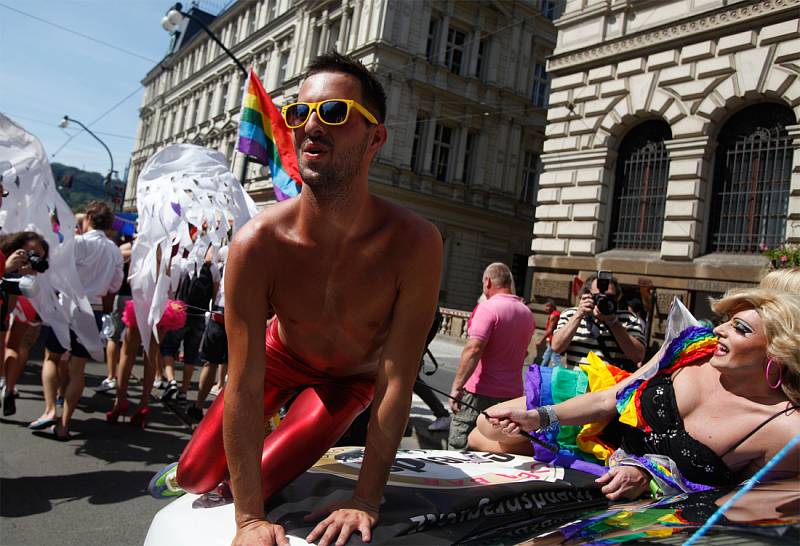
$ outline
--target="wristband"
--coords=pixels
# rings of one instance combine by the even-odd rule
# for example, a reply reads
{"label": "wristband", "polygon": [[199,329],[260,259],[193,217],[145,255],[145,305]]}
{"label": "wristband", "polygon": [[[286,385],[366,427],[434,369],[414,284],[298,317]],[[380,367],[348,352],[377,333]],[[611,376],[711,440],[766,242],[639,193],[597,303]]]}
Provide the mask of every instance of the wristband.
{"label": "wristband", "polygon": [[559,420],[552,405],[547,405],[536,408],[540,418],[540,426],[537,432],[546,432],[558,428],[559,424]]}

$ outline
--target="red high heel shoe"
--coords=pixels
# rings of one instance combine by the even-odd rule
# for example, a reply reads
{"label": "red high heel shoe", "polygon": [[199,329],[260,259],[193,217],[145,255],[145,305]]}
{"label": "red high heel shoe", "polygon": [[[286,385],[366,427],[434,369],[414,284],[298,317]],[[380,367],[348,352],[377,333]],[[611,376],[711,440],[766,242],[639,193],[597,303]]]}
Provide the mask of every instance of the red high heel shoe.
{"label": "red high heel shoe", "polygon": [[126,399],[122,404],[118,404],[113,407],[110,411],[106,412],[106,419],[109,424],[115,424],[120,416],[122,415],[123,419],[129,407],[129,403]]}
{"label": "red high heel shoe", "polygon": [[147,423],[149,416],[150,410],[149,406],[140,406],[133,415],[130,420],[130,426],[140,426],[143,430]]}

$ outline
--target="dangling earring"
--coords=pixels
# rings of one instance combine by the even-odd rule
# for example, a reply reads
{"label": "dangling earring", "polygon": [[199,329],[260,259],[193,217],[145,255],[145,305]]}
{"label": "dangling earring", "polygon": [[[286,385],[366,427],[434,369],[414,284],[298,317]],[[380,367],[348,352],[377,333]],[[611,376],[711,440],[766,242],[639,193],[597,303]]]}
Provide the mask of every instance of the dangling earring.
{"label": "dangling earring", "polygon": [[[782,375],[783,367],[781,363],[773,360],[773,359],[769,357],[765,372],[765,377],[768,384],[771,389],[776,390],[781,386],[782,382]],[[771,384],[770,379],[770,372],[773,362],[776,362],[779,368],[779,378],[776,384]]]}

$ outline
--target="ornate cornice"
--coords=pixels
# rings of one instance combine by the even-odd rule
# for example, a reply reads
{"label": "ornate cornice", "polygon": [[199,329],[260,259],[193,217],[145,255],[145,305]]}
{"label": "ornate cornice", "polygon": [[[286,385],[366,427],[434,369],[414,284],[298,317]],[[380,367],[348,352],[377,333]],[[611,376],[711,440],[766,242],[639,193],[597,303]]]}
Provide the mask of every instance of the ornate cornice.
{"label": "ornate cornice", "polygon": [[693,37],[699,33],[736,25],[781,12],[796,13],[800,6],[800,0],[752,0],[748,2],[695,17],[686,18],[672,24],[665,25],[627,36],[592,47],[551,57],[548,63],[548,71],[555,74],[559,72],[610,57],[625,55],[628,58],[632,53],[657,46],[661,49],[666,45]]}

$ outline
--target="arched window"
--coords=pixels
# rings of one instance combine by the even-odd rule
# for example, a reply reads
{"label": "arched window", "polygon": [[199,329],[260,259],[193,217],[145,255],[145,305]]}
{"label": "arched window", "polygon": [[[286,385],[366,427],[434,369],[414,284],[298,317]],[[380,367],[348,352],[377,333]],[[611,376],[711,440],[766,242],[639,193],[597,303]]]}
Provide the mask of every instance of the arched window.
{"label": "arched window", "polygon": [[664,142],[672,138],[669,125],[660,119],[642,123],[628,133],[620,146],[616,169],[615,187],[609,247],[625,249],[656,250],[661,246],[666,191],[669,168],[669,158]]}
{"label": "arched window", "polygon": [[791,109],[778,104],[764,103],[746,108],[732,117],[722,128],[719,135],[715,168],[707,251],[726,253],[757,253],[762,242],[770,247],[782,244],[785,240],[792,159],[791,140],[785,127],[796,123]]}

